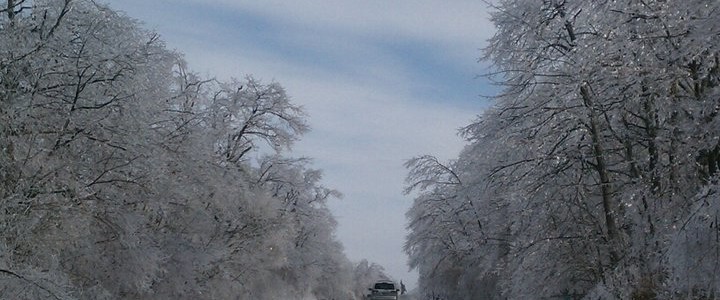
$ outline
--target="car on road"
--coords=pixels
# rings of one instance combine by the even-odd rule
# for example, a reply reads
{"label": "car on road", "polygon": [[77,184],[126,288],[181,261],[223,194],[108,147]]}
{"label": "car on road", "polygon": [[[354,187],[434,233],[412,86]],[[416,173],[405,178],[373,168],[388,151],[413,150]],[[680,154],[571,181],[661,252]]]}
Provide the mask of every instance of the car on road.
{"label": "car on road", "polygon": [[399,294],[400,290],[397,284],[391,281],[382,280],[384,281],[379,281],[374,284],[372,288],[369,287],[370,293],[366,299],[373,300],[399,300]]}

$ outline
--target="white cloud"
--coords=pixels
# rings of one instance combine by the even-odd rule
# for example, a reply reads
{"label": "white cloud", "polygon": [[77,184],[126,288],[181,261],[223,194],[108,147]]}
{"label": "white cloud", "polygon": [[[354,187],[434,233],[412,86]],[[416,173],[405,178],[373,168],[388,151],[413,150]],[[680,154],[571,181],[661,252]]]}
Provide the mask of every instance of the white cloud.
{"label": "white cloud", "polygon": [[[455,134],[456,130],[470,121],[476,112],[428,101],[424,106],[411,97],[409,88],[414,85],[391,64],[378,63],[365,66],[361,76],[334,73],[295,62],[286,58],[270,56],[261,51],[228,51],[203,47],[189,49],[188,58],[196,63],[202,62],[203,70],[214,72],[224,77],[241,75],[236,72],[256,70],[255,75],[266,80],[276,80],[286,87],[294,102],[304,106],[309,115],[311,130],[296,147],[295,155],[313,157],[317,168],[324,169],[324,184],[343,193],[344,199],[331,202],[331,207],[339,222],[337,235],[343,243],[350,258],[356,261],[365,258],[385,266],[388,271],[411,285],[415,284],[416,276],[407,272],[406,259],[402,251],[405,233],[405,213],[412,201],[401,194],[404,183],[405,171],[401,163],[418,154],[431,153],[447,158],[453,157],[464,143]],[[372,74],[382,74],[378,78]]]}
{"label": "white cloud", "polygon": [[[425,44],[435,59],[448,66],[441,70],[431,69],[425,72],[467,72],[468,86],[457,85],[474,91],[470,78],[480,68],[474,61],[483,42],[493,31],[486,19],[485,5],[479,1],[387,1],[377,0],[355,1],[331,1],[311,0],[299,1],[199,0],[165,1],[117,0],[119,7],[131,9],[169,40],[171,46],[185,52],[191,66],[202,73],[226,78],[253,74],[264,81],[275,80],[285,86],[295,103],[303,105],[308,113],[312,131],[296,147],[296,154],[314,158],[316,166],[325,172],[324,184],[343,192],[345,199],[330,202],[339,222],[338,235],[351,259],[366,258],[384,265],[391,274],[414,287],[417,275],[407,274],[406,259],[401,250],[405,234],[405,213],[412,200],[401,195],[405,173],[401,163],[414,156],[428,153],[447,159],[456,156],[464,142],[454,134],[459,127],[467,124],[481,110],[482,103],[473,104],[473,99],[437,99],[418,91],[441,83],[432,81],[440,74],[414,74],[425,61],[408,61],[408,56],[386,49],[405,42]],[[276,44],[269,46],[244,35],[242,28],[235,28],[209,13],[185,11],[183,16],[167,16],[158,6],[181,2],[202,5],[222,4],[223,9],[237,11],[239,15],[260,16],[284,28],[266,37]],[[195,15],[190,27],[185,19]]]}
{"label": "white cloud", "polygon": [[[488,18],[487,5],[477,0],[436,1],[398,0],[394,1],[378,0],[367,0],[363,1],[345,0],[332,1],[318,0],[291,1],[277,0],[254,1],[250,0],[216,0],[211,3],[220,3],[227,8],[262,16],[292,26],[295,30],[304,29],[309,31],[348,35],[354,38],[382,38],[392,43],[392,39],[404,40],[411,39],[417,41],[440,46],[442,51],[460,64],[466,64],[468,59],[474,59],[494,30]],[[188,2],[208,4],[207,0],[184,0]]]}
{"label": "white cloud", "polygon": [[409,207],[412,200],[401,195],[405,173],[401,163],[418,154],[431,153],[447,158],[455,156],[464,143],[454,134],[459,127],[467,124],[477,112],[442,103],[411,98],[411,90],[414,85],[399,63],[379,51],[358,45],[367,50],[347,51],[341,47],[333,50],[343,52],[348,58],[373,57],[372,61],[358,62],[356,67],[347,73],[338,73],[304,64],[287,57],[277,57],[258,49],[243,46],[243,51],[228,51],[206,47],[188,50],[188,59],[202,62],[203,69],[225,77],[250,72],[266,80],[276,80],[286,87],[294,102],[303,105],[309,114],[309,121],[313,130],[296,147],[297,155],[313,157],[317,167],[325,171],[325,184],[342,192],[346,196],[341,200],[331,202],[331,207],[339,222],[337,234],[342,241],[350,258],[356,260],[366,258],[385,266],[388,271],[411,285],[415,285],[415,276],[407,272],[406,259],[401,250],[406,232],[404,213]]}

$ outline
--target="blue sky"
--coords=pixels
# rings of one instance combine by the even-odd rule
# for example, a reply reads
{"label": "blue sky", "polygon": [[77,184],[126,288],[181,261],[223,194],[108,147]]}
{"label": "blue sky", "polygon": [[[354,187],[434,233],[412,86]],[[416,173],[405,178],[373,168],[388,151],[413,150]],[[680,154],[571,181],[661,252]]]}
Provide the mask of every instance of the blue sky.
{"label": "blue sky", "polygon": [[250,74],[264,81],[276,80],[285,87],[293,102],[306,108],[312,130],[295,147],[292,155],[313,157],[315,167],[324,170],[323,184],[342,192],[344,197],[329,204],[339,223],[337,234],[350,260],[357,261],[363,258],[383,265],[391,276],[414,287],[417,280],[417,272],[409,272],[402,248],[406,232],[405,212],[412,203],[412,197],[402,195],[405,173],[402,163],[411,157],[430,153],[446,160],[455,157],[465,143],[456,135],[457,129],[467,124],[490,103],[480,95],[491,95],[494,91],[487,81],[476,76],[487,71],[477,60],[486,40],[494,33],[483,1],[387,0],[305,0],[301,1],[273,0],[107,0],[111,7],[124,11],[160,34],[170,47],[184,53],[191,68],[202,75],[240,78]]}

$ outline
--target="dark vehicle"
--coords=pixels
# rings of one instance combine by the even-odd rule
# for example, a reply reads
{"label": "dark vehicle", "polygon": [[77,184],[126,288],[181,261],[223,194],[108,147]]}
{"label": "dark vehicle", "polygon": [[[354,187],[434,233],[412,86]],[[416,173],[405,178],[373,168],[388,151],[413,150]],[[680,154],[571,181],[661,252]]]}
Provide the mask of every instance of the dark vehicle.
{"label": "dark vehicle", "polygon": [[399,290],[398,286],[394,282],[390,281],[380,281],[375,283],[373,287],[368,289],[372,292],[368,295],[368,299],[373,300],[397,300],[399,296]]}

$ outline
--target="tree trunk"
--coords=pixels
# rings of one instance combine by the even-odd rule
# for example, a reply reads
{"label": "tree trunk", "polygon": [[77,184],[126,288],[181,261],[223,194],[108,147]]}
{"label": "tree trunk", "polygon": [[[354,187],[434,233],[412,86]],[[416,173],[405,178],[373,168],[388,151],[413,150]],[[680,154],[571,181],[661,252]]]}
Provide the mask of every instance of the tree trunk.
{"label": "tree trunk", "polygon": [[580,89],[585,106],[589,109],[590,125],[590,132],[592,137],[593,149],[593,155],[596,161],[596,169],[599,175],[602,201],[610,251],[611,265],[616,265],[619,261],[619,255],[617,250],[619,238],[619,231],[617,226],[615,209],[617,206],[611,194],[610,179],[609,172],[605,161],[604,152],[602,145],[602,140],[598,128],[598,118],[595,110],[593,101],[587,83],[583,83]]}

